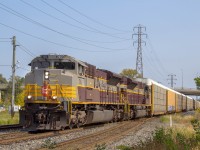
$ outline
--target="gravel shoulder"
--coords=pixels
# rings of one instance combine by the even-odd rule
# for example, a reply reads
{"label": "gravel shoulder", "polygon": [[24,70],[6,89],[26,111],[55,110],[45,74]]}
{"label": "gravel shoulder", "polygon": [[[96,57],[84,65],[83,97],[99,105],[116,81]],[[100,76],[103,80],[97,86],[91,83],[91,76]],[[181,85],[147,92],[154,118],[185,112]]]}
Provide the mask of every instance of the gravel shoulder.
{"label": "gravel shoulder", "polygon": [[148,122],[145,123],[139,127],[136,131],[132,131],[127,134],[123,136],[122,137],[120,140],[112,142],[111,144],[107,145],[107,150],[114,150],[118,149],[116,147],[120,145],[131,146],[137,145],[142,142],[146,142],[145,141],[152,138],[152,134],[155,130],[156,128],[165,127],[169,126],[169,124],[163,123],[161,122],[159,117],[157,117],[152,120]]}
{"label": "gravel shoulder", "polygon": [[[131,146],[137,145],[140,143],[152,138],[152,134],[155,130],[156,128],[165,127],[163,128],[168,127],[170,126],[169,122],[167,123],[163,123],[160,121],[160,117],[155,117],[137,128],[136,130],[131,131],[127,134],[121,136],[121,139],[117,140],[118,141],[108,142],[106,145],[106,149],[109,150],[114,150],[118,149],[116,147],[120,145]],[[0,145],[0,149],[7,150],[11,150],[9,149],[15,150],[19,150],[23,149],[28,150],[34,150],[40,148],[41,148],[42,144],[44,144],[47,139],[48,139],[53,142],[57,143],[69,140],[75,138],[87,135],[103,130],[110,128],[118,124],[116,123],[112,123],[110,124],[106,124],[100,127],[90,128],[80,131],[76,132],[68,133],[70,134],[60,135],[58,133],[58,136],[36,140],[26,141],[18,143],[14,143],[10,145]]]}

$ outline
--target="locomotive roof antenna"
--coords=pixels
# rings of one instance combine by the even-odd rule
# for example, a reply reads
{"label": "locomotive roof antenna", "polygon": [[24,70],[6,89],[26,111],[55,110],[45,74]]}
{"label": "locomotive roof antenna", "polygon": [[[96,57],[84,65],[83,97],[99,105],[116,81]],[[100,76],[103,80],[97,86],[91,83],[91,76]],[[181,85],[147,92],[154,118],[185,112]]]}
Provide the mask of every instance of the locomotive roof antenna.
{"label": "locomotive roof antenna", "polygon": [[[132,34],[132,39],[135,36],[137,36],[137,40],[133,41],[133,47],[135,42],[136,44],[137,42],[137,56],[136,65],[136,69],[137,73],[141,75],[141,78],[143,78],[143,68],[142,53],[142,44],[144,43],[146,46],[146,42],[142,40],[142,36],[145,35],[147,39],[147,34],[145,33],[143,33],[143,29],[146,33],[146,27],[141,25],[140,23],[139,25],[134,27],[133,30],[136,33]],[[138,31],[135,31],[136,30]]]}

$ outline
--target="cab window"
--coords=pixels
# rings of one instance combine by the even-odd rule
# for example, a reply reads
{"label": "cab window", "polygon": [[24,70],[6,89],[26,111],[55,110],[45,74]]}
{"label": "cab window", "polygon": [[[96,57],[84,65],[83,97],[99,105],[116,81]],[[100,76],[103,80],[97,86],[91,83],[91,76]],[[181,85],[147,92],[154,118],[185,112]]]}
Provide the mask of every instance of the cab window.
{"label": "cab window", "polygon": [[56,69],[60,69],[73,70],[75,69],[75,63],[73,62],[54,62],[54,68]]}
{"label": "cab window", "polygon": [[50,64],[48,61],[42,61],[40,62],[34,62],[32,66],[32,69],[36,69],[45,68],[49,68]]}
{"label": "cab window", "polygon": [[79,64],[78,67],[78,71],[79,75],[84,75],[84,67],[83,66]]}

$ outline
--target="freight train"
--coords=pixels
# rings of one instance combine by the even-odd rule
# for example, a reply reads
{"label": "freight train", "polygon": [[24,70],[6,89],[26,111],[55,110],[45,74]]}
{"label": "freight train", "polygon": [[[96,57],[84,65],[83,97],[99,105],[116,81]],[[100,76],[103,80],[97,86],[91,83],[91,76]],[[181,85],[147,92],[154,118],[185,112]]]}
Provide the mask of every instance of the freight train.
{"label": "freight train", "polygon": [[82,125],[103,122],[113,122],[127,120],[141,117],[157,115],[193,110],[200,107],[200,103],[197,101],[191,98],[166,87],[150,79],[137,78],[133,79],[114,73],[108,70],[101,69],[97,69],[96,66],[90,64],[76,59],[67,55],[62,55],[50,54],[48,55],[42,55],[33,59],[29,65],[31,66],[31,70],[25,77],[25,95],[24,99],[25,103],[24,107],[20,111],[20,124],[29,131],[40,130],[61,130],[67,127],[71,128],[78,127]]}

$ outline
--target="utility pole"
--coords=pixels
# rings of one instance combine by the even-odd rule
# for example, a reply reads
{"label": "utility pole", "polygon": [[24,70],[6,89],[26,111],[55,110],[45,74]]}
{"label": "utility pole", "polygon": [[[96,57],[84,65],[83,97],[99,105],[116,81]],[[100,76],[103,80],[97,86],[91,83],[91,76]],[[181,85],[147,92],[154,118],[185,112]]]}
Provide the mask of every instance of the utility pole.
{"label": "utility pole", "polygon": [[14,115],[14,108],[15,94],[15,77],[16,63],[16,45],[17,47],[16,42],[16,38],[17,37],[13,36],[12,41],[13,48],[13,52],[12,67],[12,92],[11,107],[11,116],[13,119]]}
{"label": "utility pole", "polygon": [[182,78],[182,90],[183,88],[183,70],[181,68]]}
{"label": "utility pole", "polygon": [[142,43],[145,43],[146,46],[146,42],[142,40],[142,36],[145,35],[146,35],[147,38],[147,34],[143,33],[142,30],[144,29],[146,32],[146,27],[143,26],[139,24],[139,25],[133,28],[134,33],[137,28],[137,32],[132,35],[132,39],[135,34],[138,38],[137,40],[133,42],[133,46],[135,42],[136,44],[137,42],[137,56],[136,65],[136,69],[137,73],[141,75],[141,78],[143,78],[143,68],[142,53]]}
{"label": "utility pole", "polygon": [[166,80],[170,80],[171,87],[173,90],[173,85],[177,83],[173,82],[178,79],[174,78],[177,76],[174,74],[170,74],[168,75],[170,78]]}

